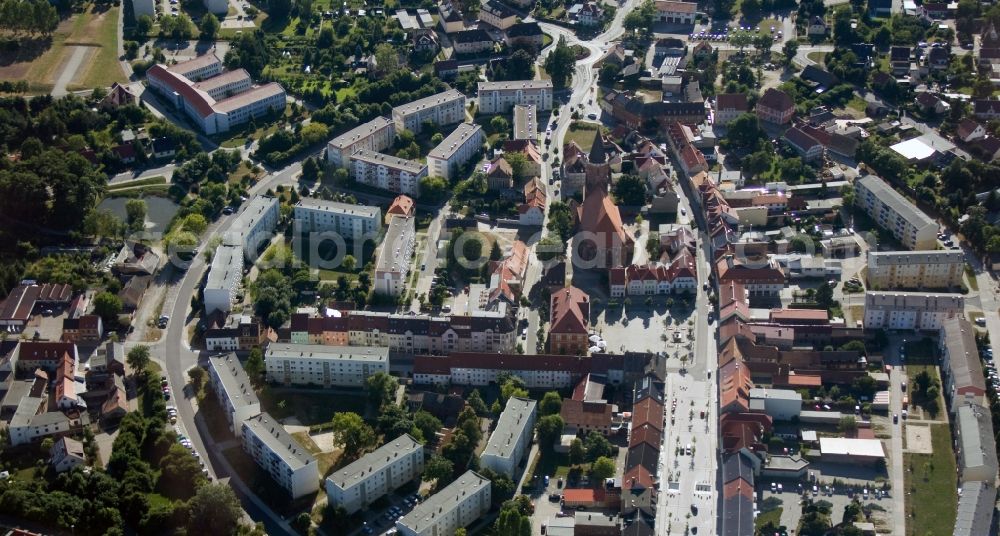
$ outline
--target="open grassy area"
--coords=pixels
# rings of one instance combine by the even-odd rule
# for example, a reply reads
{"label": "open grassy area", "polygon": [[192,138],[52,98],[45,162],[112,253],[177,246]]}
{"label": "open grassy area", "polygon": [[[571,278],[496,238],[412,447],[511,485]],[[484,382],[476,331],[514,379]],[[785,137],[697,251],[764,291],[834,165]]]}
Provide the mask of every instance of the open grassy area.
{"label": "open grassy area", "polygon": [[956,461],[951,445],[951,437],[947,425],[936,424],[931,426],[933,454],[904,454],[904,466],[907,524],[907,535],[940,534],[952,533],[956,517],[957,503],[956,480]]}
{"label": "open grassy area", "polygon": [[755,530],[758,530],[769,523],[773,523],[776,526],[780,526],[780,522],[783,508],[779,508],[761,513],[754,519]]}
{"label": "open grassy area", "polygon": [[815,62],[819,64],[823,64],[825,60],[827,53],[820,51],[815,51],[807,54],[808,59]]}
{"label": "open grassy area", "polygon": [[[99,43],[100,47],[87,63],[81,66],[74,81],[81,80],[81,74],[85,71],[79,89],[85,89],[110,86],[114,82],[126,82],[118,56],[117,34],[118,14],[119,6],[115,6],[104,13],[96,15],[93,39]],[[70,84],[69,89],[73,90],[76,84]]]}
{"label": "open grassy area", "polygon": [[965,271],[966,279],[968,287],[973,291],[978,291],[979,289],[975,271],[970,265],[965,265]]}
{"label": "open grassy area", "polygon": [[341,449],[336,449],[330,452],[325,452],[317,446],[310,436],[308,432],[296,432],[291,434],[300,444],[304,448],[308,451],[316,458],[319,472],[321,478],[325,478],[333,471],[340,468],[341,464],[339,462],[343,453]]}
{"label": "open grassy area", "polygon": [[[588,124],[577,122],[570,125],[564,138],[564,143],[569,143],[574,140],[580,148],[585,151],[589,151],[593,144],[594,139],[596,135],[596,131],[597,125],[593,123]],[[573,129],[574,124],[577,128]]]}

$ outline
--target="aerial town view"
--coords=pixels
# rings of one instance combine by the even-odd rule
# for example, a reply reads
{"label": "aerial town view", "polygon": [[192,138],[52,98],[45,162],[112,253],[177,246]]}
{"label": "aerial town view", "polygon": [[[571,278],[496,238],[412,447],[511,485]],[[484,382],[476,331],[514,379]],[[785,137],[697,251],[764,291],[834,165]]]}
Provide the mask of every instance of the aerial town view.
{"label": "aerial town view", "polygon": [[991,344],[1000,334],[1000,5],[990,0],[392,0],[0,0],[0,536],[204,535],[435,536],[996,536],[1000,381]]}

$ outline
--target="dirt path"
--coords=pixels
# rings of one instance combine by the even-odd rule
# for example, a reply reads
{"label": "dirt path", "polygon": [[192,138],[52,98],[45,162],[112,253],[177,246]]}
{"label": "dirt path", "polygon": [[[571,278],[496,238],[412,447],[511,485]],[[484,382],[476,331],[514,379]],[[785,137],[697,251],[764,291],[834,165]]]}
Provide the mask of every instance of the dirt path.
{"label": "dirt path", "polygon": [[66,62],[56,80],[53,88],[51,94],[56,97],[62,96],[67,94],[67,86],[71,83],[75,76],[83,61],[88,54],[89,47],[79,46],[72,46],[73,50],[71,56]]}

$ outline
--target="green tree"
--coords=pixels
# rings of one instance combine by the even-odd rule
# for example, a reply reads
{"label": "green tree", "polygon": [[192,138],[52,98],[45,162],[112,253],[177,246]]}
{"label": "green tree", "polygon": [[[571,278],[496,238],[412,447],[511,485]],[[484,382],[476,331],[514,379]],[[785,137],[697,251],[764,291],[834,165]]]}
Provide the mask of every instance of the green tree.
{"label": "green tree", "polygon": [[199,461],[182,445],[174,442],[160,462],[160,476],[156,485],[161,493],[169,497],[183,500],[188,498],[195,493],[196,488],[204,482],[204,478]]}
{"label": "green tree", "polygon": [[611,458],[605,457],[601,457],[596,459],[591,466],[591,472],[595,480],[600,481],[611,477],[615,472],[615,462]]}
{"label": "green tree", "polygon": [[493,131],[497,133],[506,133],[509,129],[509,124],[505,117],[497,115],[490,119],[490,125]]}
{"label": "green tree", "polygon": [[843,415],[840,419],[838,425],[838,430],[842,433],[846,433],[853,432],[857,430],[857,421],[854,415]]}
{"label": "green tree", "polygon": [[545,59],[544,66],[551,78],[554,86],[558,88],[566,87],[571,78],[576,65],[576,58],[573,49],[567,44],[564,36],[560,36],[559,40],[554,48]]}
{"label": "green tree", "polygon": [[277,20],[284,20],[290,14],[292,6],[292,0],[268,0],[267,3],[269,16]]}
{"label": "green tree", "polygon": [[591,432],[584,438],[584,446],[586,450],[586,459],[592,463],[601,457],[611,457],[615,456],[616,449],[603,435],[597,432]]}
{"label": "green tree", "polygon": [[569,239],[573,226],[573,216],[569,206],[560,201],[553,201],[550,205],[547,229],[562,239]]}
{"label": "green tree", "polygon": [[444,178],[436,176],[427,176],[420,179],[420,185],[421,201],[427,201],[433,203],[437,203],[446,199],[449,193],[449,184]]}
{"label": "green tree", "polygon": [[576,438],[571,441],[569,452],[569,460],[571,464],[576,465],[583,463],[585,459],[586,452],[582,440]]}
{"label": "green tree", "polygon": [[783,47],[784,60],[786,65],[791,64],[793,59],[797,53],[799,45],[797,40],[793,39],[786,41]]}
{"label": "green tree", "polygon": [[413,424],[419,429],[423,436],[427,441],[431,441],[435,436],[435,435],[443,426],[442,422],[437,417],[426,411],[420,410],[413,414]]}
{"label": "green tree", "polygon": [[618,204],[623,205],[631,205],[640,206],[645,204],[646,198],[646,184],[644,179],[638,175],[630,174],[625,174],[612,186],[612,191]]}
{"label": "green tree", "polygon": [[377,64],[377,68],[386,75],[390,75],[399,70],[401,66],[399,54],[393,45],[386,43],[380,43],[375,50],[375,57]]}
{"label": "green tree", "polygon": [[833,289],[828,282],[823,282],[816,288],[816,302],[822,309],[829,309],[834,305],[833,296]]}
{"label": "green tree", "polygon": [[478,389],[473,389],[466,400],[468,404],[475,412],[479,417],[486,416],[489,412],[489,411],[484,402]]}
{"label": "green tree", "polygon": [[141,15],[136,18],[135,33],[140,36],[147,36],[151,31],[153,26],[153,22],[152,18],[148,15]]}
{"label": "green tree", "polygon": [[93,300],[94,306],[94,313],[101,317],[106,326],[112,326],[117,324],[117,317],[121,314],[123,305],[121,300],[115,294],[105,291],[96,295]]}
{"label": "green tree", "polygon": [[727,133],[726,138],[729,144],[735,148],[740,148],[744,147],[749,148],[756,147],[759,141],[766,138],[766,134],[761,129],[756,115],[751,113],[745,113],[734,119],[727,127]]}
{"label": "green tree", "polygon": [[251,350],[247,360],[244,364],[244,368],[252,383],[257,386],[261,385],[263,381],[263,377],[265,370],[265,365],[262,351],[260,347],[254,346]]}
{"label": "green tree", "polygon": [[548,415],[559,414],[562,406],[562,399],[558,392],[554,391],[546,392],[542,399],[538,405],[538,413],[543,416]]}
{"label": "green tree", "polygon": [[563,419],[558,415],[550,415],[539,418],[537,422],[536,427],[538,435],[539,444],[542,448],[547,449],[551,448],[561,435],[564,425]]}
{"label": "green tree", "polygon": [[846,351],[855,351],[865,355],[866,349],[864,342],[860,340],[852,340],[840,346],[839,350]]}
{"label": "green tree", "polygon": [[528,394],[525,383],[519,376],[509,375],[504,380],[501,385],[501,397],[500,397],[504,404],[512,397],[528,398]]}
{"label": "green tree", "polygon": [[360,453],[374,445],[377,439],[374,431],[358,414],[351,412],[342,412],[334,415],[332,422],[332,429],[336,443],[342,447],[346,456],[353,459]]}
{"label": "green tree", "polygon": [[188,377],[193,389],[196,393],[200,393],[206,382],[207,378],[207,372],[199,366],[191,368],[188,372]]}
{"label": "green tree", "polygon": [[398,380],[394,377],[384,372],[379,372],[369,376],[366,380],[366,387],[368,392],[369,400],[373,403],[375,407],[380,408],[385,405],[391,403],[395,400],[396,391],[399,385]]}
{"label": "green tree", "polygon": [[236,529],[242,516],[242,510],[239,501],[231,487],[225,484],[212,483],[201,486],[195,495],[188,503],[189,517],[187,528],[189,534],[232,534]]}
{"label": "green tree", "polygon": [[566,244],[559,235],[552,233],[542,238],[536,245],[536,255],[540,261],[546,262],[565,256]]}
{"label": "green tree", "polygon": [[144,375],[147,368],[150,362],[150,350],[148,346],[144,345],[138,345],[129,350],[126,356],[126,363],[133,372],[134,375]]}
{"label": "green tree", "polygon": [[424,471],[422,476],[425,481],[437,481],[437,487],[441,487],[450,482],[454,472],[454,465],[452,461],[439,455],[434,454],[425,464]]}
{"label": "green tree", "polygon": [[199,23],[200,38],[208,40],[214,39],[221,27],[220,23],[216,16],[210,13],[206,13]]}

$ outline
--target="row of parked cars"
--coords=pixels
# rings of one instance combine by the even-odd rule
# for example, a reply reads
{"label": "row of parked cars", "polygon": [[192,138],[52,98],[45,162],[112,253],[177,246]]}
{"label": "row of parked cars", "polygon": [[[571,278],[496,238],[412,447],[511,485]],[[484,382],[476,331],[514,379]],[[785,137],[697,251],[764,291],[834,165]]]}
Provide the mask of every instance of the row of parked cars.
{"label": "row of parked cars", "polygon": [[991,346],[986,346],[983,351],[983,356],[986,362],[984,373],[994,390],[1000,392],[1000,376],[997,371],[995,363],[993,360],[993,352]]}

